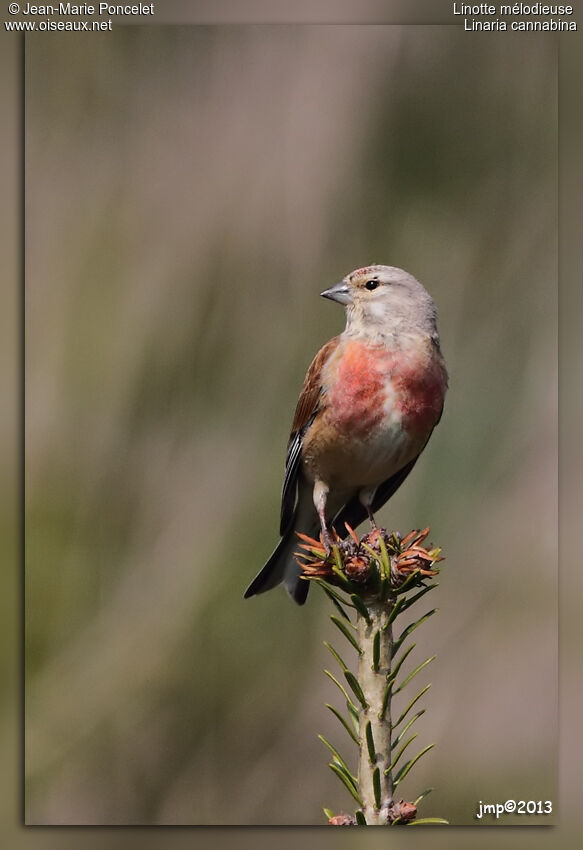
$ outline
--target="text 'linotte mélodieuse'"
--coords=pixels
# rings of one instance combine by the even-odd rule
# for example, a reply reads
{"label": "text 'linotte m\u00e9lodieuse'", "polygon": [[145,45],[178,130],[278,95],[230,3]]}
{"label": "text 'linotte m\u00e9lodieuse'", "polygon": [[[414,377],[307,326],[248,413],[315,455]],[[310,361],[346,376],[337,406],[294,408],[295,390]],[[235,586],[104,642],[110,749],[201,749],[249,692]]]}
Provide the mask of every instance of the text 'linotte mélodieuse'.
{"label": "text 'linotte m\u00e9lodieuse'", "polygon": [[[571,18],[575,8],[571,5],[546,4],[538,2],[532,4],[518,3],[511,5],[504,4],[496,5],[488,3],[468,4],[453,2],[453,14],[457,16],[464,16],[464,31],[504,31],[527,32],[546,32],[577,31],[577,22]],[[513,17],[519,20],[504,20]]]}

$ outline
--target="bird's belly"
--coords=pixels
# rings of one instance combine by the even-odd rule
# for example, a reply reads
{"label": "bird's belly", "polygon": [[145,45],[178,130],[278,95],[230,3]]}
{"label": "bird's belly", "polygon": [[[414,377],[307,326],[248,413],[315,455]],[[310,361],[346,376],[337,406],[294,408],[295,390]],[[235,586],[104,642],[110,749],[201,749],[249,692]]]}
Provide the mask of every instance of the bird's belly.
{"label": "bird's belly", "polygon": [[417,444],[403,428],[400,415],[386,417],[378,427],[371,432],[368,440],[364,441],[353,454],[354,460],[354,484],[360,479],[363,486],[377,484],[392,475],[410,460],[417,453]]}
{"label": "bird's belly", "polygon": [[391,476],[413,458],[419,449],[417,443],[403,428],[398,414],[385,418],[367,433],[366,438],[357,438],[353,435],[342,434],[332,428],[328,438],[320,442],[313,454],[307,453],[307,460],[313,459],[311,466],[317,477],[327,482],[330,487],[357,488],[377,485]]}

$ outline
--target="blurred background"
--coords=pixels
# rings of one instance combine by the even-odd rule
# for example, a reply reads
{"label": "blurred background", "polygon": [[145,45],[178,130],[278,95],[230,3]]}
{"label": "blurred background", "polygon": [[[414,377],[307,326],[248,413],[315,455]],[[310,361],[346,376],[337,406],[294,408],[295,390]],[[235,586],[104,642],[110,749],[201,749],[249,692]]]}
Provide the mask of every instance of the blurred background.
{"label": "blurred background", "polygon": [[322,824],[321,806],[350,811],[353,802],[330,772],[318,731],[349,750],[325,702],[341,704],[321,668],[330,664],[322,642],[333,637],[326,603],[315,590],[301,610],[280,590],[243,602],[242,593],[277,541],[280,491],[289,426],[306,367],[320,345],[344,326],[342,310],[317,294],[356,267],[376,261],[404,267],[422,281],[436,300],[451,386],[442,420],[413,475],[379,516],[384,524],[403,533],[428,524],[447,558],[432,603],[441,609],[420,631],[410,669],[429,653],[439,655],[418,683],[431,682],[417,743],[437,743],[402,785],[407,799],[434,785],[419,814],[471,825],[479,800],[556,799],[556,638],[557,69],[554,39],[476,36],[448,27],[347,26],[163,26],[119,28],[106,37],[26,37],[26,274],[26,623],[25,818],[31,824]]}

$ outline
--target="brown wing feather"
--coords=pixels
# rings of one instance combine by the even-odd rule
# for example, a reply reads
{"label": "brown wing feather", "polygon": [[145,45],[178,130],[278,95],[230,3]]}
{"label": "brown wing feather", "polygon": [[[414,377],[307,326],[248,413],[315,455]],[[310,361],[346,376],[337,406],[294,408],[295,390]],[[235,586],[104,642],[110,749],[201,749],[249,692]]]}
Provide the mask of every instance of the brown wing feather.
{"label": "brown wing feather", "polygon": [[339,344],[341,338],[338,336],[333,338],[322,347],[314,358],[307,372],[296,408],[291,430],[290,441],[292,441],[296,433],[306,426],[317,410],[319,403],[322,387],[321,376],[322,368]]}
{"label": "brown wing feather", "polygon": [[339,344],[339,337],[335,337],[325,344],[316,355],[307,372],[296,408],[287,450],[285,474],[282,493],[280,524],[280,533],[284,535],[293,521],[296,503],[298,478],[301,467],[301,455],[304,432],[314,419],[322,407],[322,387],[321,376],[322,368]]}

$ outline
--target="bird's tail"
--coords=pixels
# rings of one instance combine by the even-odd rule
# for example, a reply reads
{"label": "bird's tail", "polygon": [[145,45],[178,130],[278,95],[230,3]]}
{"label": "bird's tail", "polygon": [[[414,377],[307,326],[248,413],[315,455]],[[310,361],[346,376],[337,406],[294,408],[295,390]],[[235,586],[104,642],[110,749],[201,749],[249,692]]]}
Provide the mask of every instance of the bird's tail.
{"label": "bird's tail", "polygon": [[301,570],[293,554],[297,549],[298,541],[295,531],[295,523],[292,523],[291,527],[282,538],[274,551],[264,566],[248,587],[244,594],[245,598],[262,593],[282,583],[293,600],[299,605],[303,605],[306,600],[309,588],[309,582],[301,577]]}

